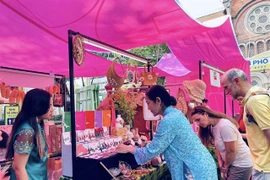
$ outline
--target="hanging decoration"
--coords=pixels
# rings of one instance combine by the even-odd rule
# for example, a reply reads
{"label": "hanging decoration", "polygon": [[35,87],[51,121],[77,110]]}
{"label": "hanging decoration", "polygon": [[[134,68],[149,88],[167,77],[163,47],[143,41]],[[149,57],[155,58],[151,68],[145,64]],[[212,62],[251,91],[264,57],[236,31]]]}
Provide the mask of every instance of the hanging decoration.
{"label": "hanging decoration", "polygon": [[83,39],[80,35],[76,35],[73,42],[73,58],[76,63],[78,66],[82,66],[84,62],[85,58],[84,46]]}
{"label": "hanging decoration", "polygon": [[153,67],[154,66],[150,65],[151,71],[149,72],[146,71],[146,66],[148,65],[145,65],[144,68],[144,72],[141,73],[142,83],[143,86],[147,86],[156,85],[158,76],[157,73],[154,72]]}
{"label": "hanging decoration", "polygon": [[177,103],[176,108],[179,110],[185,115],[187,114],[188,108],[186,98],[184,91],[180,88],[178,90],[176,100],[177,98]]}
{"label": "hanging decoration", "polygon": [[[111,65],[109,67],[107,71],[107,80],[109,85],[114,88],[120,88],[124,83],[124,78],[118,75],[115,70],[115,61],[113,61]],[[115,58],[118,59],[120,58]]]}

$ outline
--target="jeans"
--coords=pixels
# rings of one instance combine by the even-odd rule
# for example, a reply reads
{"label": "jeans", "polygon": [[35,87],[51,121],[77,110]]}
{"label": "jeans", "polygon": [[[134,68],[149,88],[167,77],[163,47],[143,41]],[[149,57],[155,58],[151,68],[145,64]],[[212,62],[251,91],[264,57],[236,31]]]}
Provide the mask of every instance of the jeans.
{"label": "jeans", "polygon": [[252,176],[252,180],[270,180],[270,173],[266,173],[259,171],[255,169],[253,169]]}

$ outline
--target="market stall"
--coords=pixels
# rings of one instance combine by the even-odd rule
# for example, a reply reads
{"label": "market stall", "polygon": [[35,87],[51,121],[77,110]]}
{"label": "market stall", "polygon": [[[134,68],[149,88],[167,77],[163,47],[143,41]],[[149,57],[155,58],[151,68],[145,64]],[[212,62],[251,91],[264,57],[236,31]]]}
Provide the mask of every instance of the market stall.
{"label": "market stall", "polygon": [[[45,122],[45,133],[47,137],[48,143],[48,151],[49,155],[48,168],[48,175],[50,180],[55,179],[58,175],[58,179],[62,174],[62,172],[55,172],[62,168],[61,159],[61,150],[62,126],[60,125],[62,121],[62,113],[64,110],[64,99],[60,99],[65,96],[64,89],[65,83],[65,78],[60,75],[52,75],[34,71],[21,70],[9,68],[1,68],[0,71],[1,82],[0,83],[0,125],[1,136],[0,145],[1,143],[0,152],[0,159],[1,171],[5,171],[5,167],[9,168],[12,164],[12,160],[6,160],[6,143],[10,135],[15,119],[19,112],[21,108],[26,92],[31,89],[36,87],[45,89],[47,91],[51,94],[54,100],[54,107],[53,116],[51,121]],[[9,171],[7,171],[6,178],[7,180],[9,177]],[[58,163],[54,161],[52,163],[52,159],[57,159]],[[44,84],[40,83],[40,80],[44,82]]]}
{"label": "market stall", "polygon": [[[144,59],[125,51],[95,40],[81,34],[69,30],[69,43],[70,87],[69,91],[70,95],[70,111],[65,113],[63,126],[69,126],[69,129],[63,127],[63,147],[62,151],[63,169],[63,178],[81,179],[87,176],[91,176],[91,179],[110,179],[116,176],[120,178],[123,176],[133,179],[146,179],[150,177],[170,177],[166,163],[164,163],[159,156],[151,165],[151,161],[148,165],[138,166],[132,154],[119,154],[115,153],[115,148],[121,143],[134,144],[140,146],[146,145],[145,138],[142,143],[139,131],[135,125],[133,133],[130,127],[134,125],[134,121],[139,121],[134,118],[135,112],[129,115],[125,115],[125,111],[132,111],[131,107],[137,107],[137,102],[143,105],[143,99],[138,95],[141,90],[146,90],[151,84],[152,79],[150,78],[149,82],[141,82],[142,87],[137,87],[125,90],[119,89],[123,84],[120,77],[115,78],[113,66],[114,62],[108,69],[107,74],[108,82],[111,88],[108,92],[110,95],[108,101],[114,104],[116,103],[117,107],[104,108],[105,106],[94,110],[84,109],[79,109],[75,107],[74,69],[79,70],[87,59],[84,59],[84,43],[98,43],[110,48],[120,54],[130,56],[143,62],[147,62],[147,72],[154,76],[155,82],[157,79],[156,74],[152,73],[150,64]],[[150,135],[148,136],[151,141],[152,135],[152,123],[150,120]],[[110,173],[116,173],[115,170],[120,172],[113,177]],[[131,74],[128,77],[133,80],[135,74]],[[129,107],[121,106],[123,101]],[[115,109],[118,115],[116,118]],[[122,103],[119,99],[123,98]],[[94,173],[89,174],[90,170]],[[122,115],[123,119],[121,118],[120,114]]]}

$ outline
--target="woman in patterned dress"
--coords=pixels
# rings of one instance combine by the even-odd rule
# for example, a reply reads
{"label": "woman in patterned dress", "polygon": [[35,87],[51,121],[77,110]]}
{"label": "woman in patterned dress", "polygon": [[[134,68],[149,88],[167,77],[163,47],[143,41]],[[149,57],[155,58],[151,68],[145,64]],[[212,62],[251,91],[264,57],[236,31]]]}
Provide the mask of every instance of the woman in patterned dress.
{"label": "woman in patterned dress", "polygon": [[8,144],[6,158],[9,159],[13,159],[13,164],[12,166],[10,180],[14,180],[18,179],[23,180],[47,180],[47,164],[46,166],[48,152],[47,151],[46,139],[45,133],[43,129],[44,124],[43,119],[50,119],[52,115],[52,99],[50,93],[46,91],[39,89],[33,89],[28,92],[25,97],[22,106],[21,110],[17,116],[11,132],[10,139]]}
{"label": "woman in patterned dress", "polygon": [[141,148],[132,146],[120,145],[116,148],[118,153],[133,153],[138,164],[143,164],[162,153],[163,153],[169,169],[173,180],[180,180],[184,179],[183,166],[183,161],[188,166],[195,180],[217,180],[217,175],[215,162],[210,154],[193,131],[186,117],[178,110],[171,106],[170,95],[164,87],[157,85],[150,88],[146,95],[146,100],[149,109],[153,114],[155,116],[160,114],[164,116],[160,122],[153,140],[145,147]]}

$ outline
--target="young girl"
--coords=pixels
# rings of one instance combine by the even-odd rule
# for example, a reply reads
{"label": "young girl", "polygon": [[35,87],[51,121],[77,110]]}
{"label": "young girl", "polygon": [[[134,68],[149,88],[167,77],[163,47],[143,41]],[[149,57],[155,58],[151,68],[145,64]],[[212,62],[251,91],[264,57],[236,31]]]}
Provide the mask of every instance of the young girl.
{"label": "young girl", "polygon": [[28,92],[25,97],[23,103],[21,110],[17,116],[14,124],[12,130],[7,148],[6,159],[13,159],[13,163],[11,173],[10,180],[14,180],[18,179],[23,180],[47,180],[47,164],[46,166],[47,158],[47,149],[45,135],[43,128],[44,123],[43,120],[46,119],[50,119],[52,115],[52,99],[50,94],[46,91],[39,89],[33,89]]}

